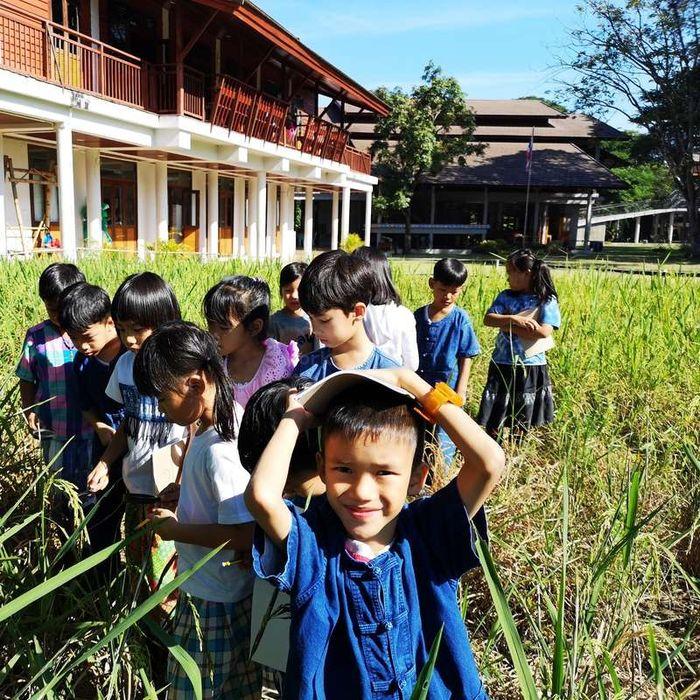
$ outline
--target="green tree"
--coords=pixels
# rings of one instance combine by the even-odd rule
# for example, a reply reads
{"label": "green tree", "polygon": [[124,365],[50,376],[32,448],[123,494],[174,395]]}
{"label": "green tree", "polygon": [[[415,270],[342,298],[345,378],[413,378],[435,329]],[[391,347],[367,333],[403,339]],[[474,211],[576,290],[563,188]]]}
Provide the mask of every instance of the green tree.
{"label": "green tree", "polygon": [[470,142],[476,125],[473,114],[466,104],[465,96],[457,80],[444,75],[440,68],[429,62],[424,69],[421,83],[407,92],[397,87],[391,90],[381,87],[375,94],[391,107],[389,115],[379,120],[375,131],[377,139],[373,147],[375,170],[381,182],[380,191],[373,204],[379,212],[397,212],[403,215],[405,223],[404,252],[411,250],[411,202],[421,177],[428,173],[437,173],[456,157],[482,151],[482,146]]}
{"label": "green tree", "polygon": [[693,154],[700,151],[700,4],[695,0],[586,0],[581,9],[582,23],[571,32],[571,53],[562,59],[562,65],[572,70],[575,76],[567,85],[568,94],[574,96],[576,109],[600,112],[615,111],[647,130],[654,147],[669,169],[676,188],[686,200],[689,234],[695,254],[700,254],[700,218],[698,214],[700,199],[698,179],[694,174]]}

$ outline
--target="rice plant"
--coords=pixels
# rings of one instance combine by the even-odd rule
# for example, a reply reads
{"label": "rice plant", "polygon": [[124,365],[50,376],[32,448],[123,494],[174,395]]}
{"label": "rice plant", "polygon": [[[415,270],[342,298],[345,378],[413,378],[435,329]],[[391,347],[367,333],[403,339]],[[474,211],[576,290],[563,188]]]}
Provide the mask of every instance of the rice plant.
{"label": "rice plant", "polygon": [[[614,274],[602,269],[555,272],[564,322],[549,357],[558,408],[557,421],[516,444],[506,443],[510,469],[489,503],[490,545],[482,554],[482,569],[466,576],[459,591],[477,661],[491,698],[688,698],[700,696],[700,461],[699,433],[700,383],[700,285],[696,279],[673,274],[647,276]],[[21,420],[13,372],[26,328],[44,318],[35,285],[47,259],[0,265],[0,697],[138,698],[159,696],[163,682],[148,653],[158,633],[128,591],[124,572],[106,583],[96,583],[82,554],[86,528],[73,490],[45,467]],[[220,262],[203,264],[196,258],[162,254],[145,264],[114,253],[81,260],[87,278],[113,293],[125,275],[146,268],[160,273],[174,286],[186,318],[201,323],[201,301],[206,290],[223,276],[242,272],[267,279],[276,305],[279,264]],[[502,269],[474,265],[460,303],[470,313],[485,354],[474,363],[468,411],[476,413],[496,332],[480,324],[491,299],[506,285]],[[412,309],[430,301],[426,265],[394,264],[394,275],[405,305]],[[77,521],[68,525],[53,518],[51,504],[60,492],[73,499]],[[177,655],[166,635],[155,640]]]}

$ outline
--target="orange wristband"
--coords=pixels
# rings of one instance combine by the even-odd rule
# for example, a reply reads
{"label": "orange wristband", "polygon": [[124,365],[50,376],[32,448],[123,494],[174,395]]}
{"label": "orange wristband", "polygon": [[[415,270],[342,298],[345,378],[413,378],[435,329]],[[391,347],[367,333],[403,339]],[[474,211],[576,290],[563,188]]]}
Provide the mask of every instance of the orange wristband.
{"label": "orange wristband", "polygon": [[464,398],[456,393],[448,384],[440,381],[433,389],[420,399],[420,407],[415,410],[427,421],[432,424],[436,423],[438,413],[441,407],[447,403],[460,407],[464,405]]}

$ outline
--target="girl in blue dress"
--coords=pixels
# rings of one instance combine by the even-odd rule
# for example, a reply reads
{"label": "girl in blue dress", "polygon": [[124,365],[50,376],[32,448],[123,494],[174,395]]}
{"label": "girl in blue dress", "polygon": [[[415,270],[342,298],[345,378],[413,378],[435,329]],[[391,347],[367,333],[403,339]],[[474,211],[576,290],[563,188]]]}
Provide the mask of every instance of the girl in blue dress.
{"label": "girl in blue dress", "polygon": [[556,290],[548,267],[528,249],[514,251],[507,259],[506,270],[509,288],[499,293],[487,311],[483,321],[485,325],[499,329],[477,420],[493,438],[505,427],[522,433],[532,427],[552,422],[554,418],[554,401],[545,352],[553,346],[552,334],[559,327],[561,320]]}

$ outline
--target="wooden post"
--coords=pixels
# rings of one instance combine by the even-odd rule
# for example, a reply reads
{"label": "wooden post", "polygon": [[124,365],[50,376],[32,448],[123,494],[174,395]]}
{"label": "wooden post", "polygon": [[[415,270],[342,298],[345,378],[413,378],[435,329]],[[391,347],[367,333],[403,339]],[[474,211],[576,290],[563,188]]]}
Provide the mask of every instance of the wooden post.
{"label": "wooden post", "polygon": [[584,232],[584,250],[588,250],[590,245],[591,224],[592,220],[593,192],[589,190],[586,209],[586,220]]}
{"label": "wooden post", "polygon": [[5,186],[6,178],[4,152],[4,137],[0,132],[0,164],[2,168],[0,183],[0,258],[7,257],[9,249],[7,238],[5,210]]}
{"label": "wooden post", "polygon": [[176,74],[176,110],[178,115],[182,115],[184,111],[184,75],[182,38],[182,3],[174,3],[175,19],[175,52]]}
{"label": "wooden post", "polygon": [[246,193],[246,182],[244,178],[236,177],[234,183],[234,213],[233,224],[234,230],[233,253],[235,257],[242,257],[245,253],[244,248]]}

